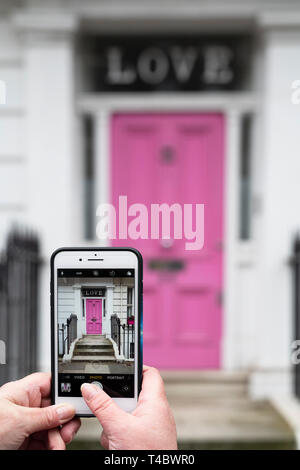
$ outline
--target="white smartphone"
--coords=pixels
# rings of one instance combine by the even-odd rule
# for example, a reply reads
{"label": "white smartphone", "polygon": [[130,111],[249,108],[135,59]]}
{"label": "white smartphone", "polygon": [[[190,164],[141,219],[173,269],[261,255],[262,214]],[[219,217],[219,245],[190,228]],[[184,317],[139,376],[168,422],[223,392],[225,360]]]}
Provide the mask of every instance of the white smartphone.
{"label": "white smartphone", "polygon": [[75,406],[77,416],[87,417],[93,415],[81,395],[80,388],[84,382],[93,383],[104,390],[123,409],[129,412],[135,410],[141,385],[142,371],[142,256],[137,250],[130,248],[60,248],[53,253],[51,259],[51,290],[52,404],[67,402]]}

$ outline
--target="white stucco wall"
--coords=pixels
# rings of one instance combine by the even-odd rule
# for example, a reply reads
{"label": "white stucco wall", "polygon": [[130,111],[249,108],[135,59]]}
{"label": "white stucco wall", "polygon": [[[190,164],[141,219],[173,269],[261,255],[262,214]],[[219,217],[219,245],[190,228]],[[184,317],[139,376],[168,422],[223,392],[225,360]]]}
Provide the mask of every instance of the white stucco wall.
{"label": "white stucco wall", "polygon": [[[300,38],[299,27],[283,25],[280,16],[272,15],[270,25],[266,17],[267,30],[265,34],[265,51],[264,82],[262,97],[263,127],[262,165],[263,179],[263,213],[261,229],[257,245],[258,275],[257,292],[257,325],[256,346],[259,352],[256,367],[262,371],[257,373],[254,382],[268,394],[291,392],[291,342],[293,338],[293,308],[291,267],[289,265],[293,237],[300,226],[300,187],[298,177],[300,173],[299,143],[300,107],[291,103],[291,83],[300,76]],[[262,373],[265,377],[260,380]],[[272,368],[274,373],[269,372]]]}
{"label": "white stucco wall", "polygon": [[10,15],[0,11],[1,15],[0,24],[0,79],[5,81],[6,85],[6,103],[0,105],[0,249],[4,244],[6,235],[8,230],[15,221],[21,222],[26,219],[26,212],[28,208],[27,191],[27,160],[24,146],[26,141],[25,134],[26,119],[24,99],[24,66],[23,62],[21,42],[11,25]]}

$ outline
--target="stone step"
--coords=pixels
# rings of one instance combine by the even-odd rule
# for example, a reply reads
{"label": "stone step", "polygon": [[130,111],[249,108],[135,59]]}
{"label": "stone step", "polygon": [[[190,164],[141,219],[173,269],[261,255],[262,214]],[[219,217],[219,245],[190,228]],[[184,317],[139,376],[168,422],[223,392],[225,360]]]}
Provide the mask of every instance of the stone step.
{"label": "stone step", "polygon": [[212,398],[226,399],[230,398],[233,399],[243,398],[248,395],[248,391],[246,387],[241,385],[232,385],[220,386],[213,384],[171,384],[165,384],[165,389],[168,397],[174,400],[180,400],[184,397],[189,400],[193,399],[193,398],[197,399]]}
{"label": "stone step", "polygon": [[91,346],[95,345],[96,346],[110,346],[113,344],[109,341],[95,341],[97,340],[91,341],[83,341],[81,340],[77,342],[76,346],[87,346],[85,345]]}
{"label": "stone step", "polygon": [[105,335],[83,335],[82,338],[90,338],[94,339],[101,338],[106,339]]}
{"label": "stone step", "polygon": [[113,348],[110,350],[98,350],[94,349],[90,350],[91,349],[81,350],[79,351],[75,349],[74,354],[74,356],[81,356],[79,355],[86,356],[97,356],[110,355],[114,356],[114,352]]}
{"label": "stone step", "polygon": [[76,348],[81,349],[88,348],[86,347],[93,349],[91,348],[95,348],[95,349],[100,347],[104,349],[112,348],[112,344],[111,342],[105,343],[97,343],[93,342],[89,343],[86,342],[82,343],[78,343],[76,344]]}
{"label": "stone step", "polygon": [[184,371],[176,370],[172,371],[160,370],[160,372],[163,378],[165,383],[180,383],[184,382],[195,383],[218,383],[216,384],[225,383],[225,384],[232,383],[240,383],[247,384],[249,381],[249,375],[247,372],[233,371],[211,370],[182,370]]}
{"label": "stone step", "polygon": [[242,442],[257,441],[274,441],[290,440],[292,436],[291,430],[285,422],[266,400],[256,402],[248,400],[236,402],[232,400],[231,405],[227,400],[223,403],[213,400],[204,402],[200,399],[197,406],[193,404],[176,404],[170,400],[170,404],[173,410],[181,441],[189,442],[202,441],[215,441],[219,442],[238,441]]}
{"label": "stone step", "polygon": [[106,344],[105,346],[101,344],[95,345],[91,345],[87,344],[82,347],[78,348],[78,347],[76,344],[74,349],[79,350],[77,351],[82,351],[88,349],[92,351],[93,349],[98,350],[96,349],[101,349],[109,351],[109,349],[110,351],[113,347],[111,343],[107,348]]}
{"label": "stone step", "polygon": [[107,340],[109,339],[102,338],[98,338],[100,339],[94,338],[96,339],[81,339],[77,342],[80,344],[85,344],[89,343],[94,344],[111,344],[111,341]]}
{"label": "stone step", "polygon": [[243,399],[248,397],[248,375],[237,372],[231,373],[220,371],[196,371],[169,372],[162,372],[165,385],[166,392],[169,399],[177,403],[184,399],[195,403],[201,399],[214,399],[223,401]]}
{"label": "stone step", "polygon": [[[252,401],[249,397],[247,389],[249,378],[247,373],[216,371],[162,371],[170,405],[173,411],[177,427],[179,444],[181,449],[196,449],[211,448],[215,449],[280,448],[293,448],[295,439],[290,427],[269,401],[265,400]],[[89,441],[98,445],[100,432],[98,420],[94,419],[83,419],[81,428],[75,440],[85,443]]]}
{"label": "stone step", "polygon": [[[180,405],[170,402],[177,426],[179,446],[182,449],[290,449],[295,449],[295,437],[290,427],[281,417],[273,406],[266,400],[255,401],[247,400],[236,402],[232,400],[231,406],[221,404],[213,399],[209,402],[199,400],[197,405],[184,401]],[[82,426],[73,443],[73,447],[78,442],[78,448],[85,448],[87,441],[91,448],[97,448],[101,431],[98,421],[94,418],[88,419],[82,419]]]}
{"label": "stone step", "polygon": [[[116,361],[115,356],[111,355],[105,355],[101,356],[101,359],[98,359],[99,356],[94,356],[74,355],[72,358],[72,362],[83,361],[101,362],[99,363],[106,361]],[[98,357],[97,358],[97,359],[94,358]]]}

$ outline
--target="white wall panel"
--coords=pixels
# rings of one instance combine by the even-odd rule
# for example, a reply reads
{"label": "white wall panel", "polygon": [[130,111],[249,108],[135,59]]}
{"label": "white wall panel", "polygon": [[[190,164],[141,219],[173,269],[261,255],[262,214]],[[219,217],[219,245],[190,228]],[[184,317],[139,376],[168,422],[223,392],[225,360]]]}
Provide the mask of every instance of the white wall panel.
{"label": "white wall panel", "polygon": [[27,203],[27,190],[26,165],[22,163],[11,164],[9,163],[2,163],[0,158],[0,209],[16,209],[25,208]]}
{"label": "white wall panel", "polygon": [[5,20],[3,16],[0,21],[0,61],[5,61],[10,62],[20,60],[20,38],[7,17]]}
{"label": "white wall panel", "polygon": [[24,154],[25,148],[24,121],[19,115],[0,114],[0,164],[1,162],[1,157],[20,157]]}
{"label": "white wall panel", "polygon": [[6,63],[2,64],[0,59],[0,80],[4,81],[6,85],[6,106],[21,108],[23,107],[24,99],[24,73],[23,68],[17,65]]}

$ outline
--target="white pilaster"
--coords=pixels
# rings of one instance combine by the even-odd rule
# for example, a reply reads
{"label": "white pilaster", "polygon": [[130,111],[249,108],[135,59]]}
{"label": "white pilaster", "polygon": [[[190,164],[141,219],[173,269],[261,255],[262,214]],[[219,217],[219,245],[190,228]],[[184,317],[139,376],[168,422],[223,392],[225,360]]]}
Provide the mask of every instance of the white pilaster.
{"label": "white pilaster", "polygon": [[105,331],[103,327],[103,329],[110,338],[111,336],[111,329],[110,320],[111,316],[113,313],[113,298],[114,286],[109,286],[107,287],[106,300],[106,308],[105,327]]}
{"label": "white pilaster", "polygon": [[300,107],[291,103],[293,81],[300,78],[300,39],[299,26],[293,30],[294,23],[281,22],[279,16],[273,15],[262,18],[261,22],[264,28],[265,51],[264,58],[265,69],[261,72],[265,78],[262,96],[263,124],[262,134],[263,142],[261,167],[263,171],[264,198],[263,203],[263,218],[260,237],[259,264],[259,294],[257,303],[259,326],[257,330],[256,346],[259,353],[256,368],[264,374],[264,381],[253,379],[255,395],[276,394],[274,383],[281,382],[280,393],[290,393],[291,380],[281,380],[282,376],[289,373],[291,366],[291,349],[293,317],[291,268],[288,263],[292,244],[292,236],[300,227],[300,212],[299,208],[300,194],[299,176],[300,172],[299,140]]}
{"label": "white pilaster", "polygon": [[223,331],[222,354],[222,367],[225,369],[235,369],[237,364],[237,357],[239,354],[237,340],[239,329],[239,319],[237,310],[235,285],[237,285],[237,278],[236,259],[235,255],[238,245],[238,193],[239,189],[238,184],[239,160],[240,136],[240,115],[236,110],[232,110],[227,116],[226,123],[227,134],[226,161],[226,173],[225,177],[226,185],[226,196],[224,204],[224,211],[227,215],[225,239],[224,262],[224,310]]}

